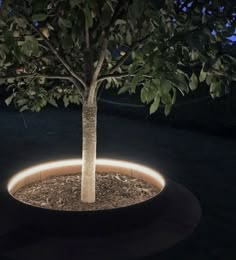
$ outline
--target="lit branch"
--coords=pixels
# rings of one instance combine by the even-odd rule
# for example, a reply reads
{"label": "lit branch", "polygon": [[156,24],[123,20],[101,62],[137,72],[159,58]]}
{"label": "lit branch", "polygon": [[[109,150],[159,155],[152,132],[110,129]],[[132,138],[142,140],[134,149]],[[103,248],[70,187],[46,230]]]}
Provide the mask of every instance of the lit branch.
{"label": "lit branch", "polygon": [[106,39],[104,39],[103,45],[101,51],[97,66],[94,72],[90,86],[88,101],[89,103],[92,102],[95,96],[96,90],[96,85],[97,79],[102,68],[103,63],[105,59],[106,52],[108,44],[108,40]]}
{"label": "lit branch", "polygon": [[[109,74],[101,76],[97,81],[97,83],[98,83],[105,80],[113,78],[119,79],[118,78],[132,77],[134,77],[137,75],[133,74],[124,73],[118,74],[120,73],[116,73],[112,74]],[[153,77],[147,75],[143,75],[144,78],[148,78],[152,79]]]}
{"label": "lit branch", "polygon": [[110,74],[104,75],[99,78],[98,77],[97,83],[98,83],[105,80],[113,78],[122,78],[132,76],[134,76],[127,73],[119,74],[113,73],[115,74]]}
{"label": "lit branch", "polygon": [[[230,77],[229,75],[225,75],[225,74],[217,70],[214,70],[213,68],[212,72],[213,72],[217,75],[223,77],[227,77],[225,76]],[[236,76],[232,75],[231,76],[232,81],[236,81]]]}
{"label": "lit branch", "polygon": [[78,90],[81,96],[83,97],[83,90],[78,86],[74,80],[74,78],[69,76],[55,75],[37,74],[23,74],[21,75],[4,76],[0,76],[0,80],[10,80],[25,79],[29,78],[34,79],[39,78],[54,79],[63,80],[67,80],[71,82]]}
{"label": "lit branch", "polygon": [[41,36],[45,43],[49,48],[52,53],[53,53],[66,69],[74,78],[80,82],[84,88],[85,89],[87,88],[86,84],[73,70],[67,63],[60,55],[56,49],[51,43],[44,35],[41,31],[36,28],[25,16],[14,11],[16,15],[17,15],[24,19],[29,26],[38,34]]}
{"label": "lit branch", "polygon": [[57,75],[53,75],[37,74],[23,74],[21,75],[17,75],[13,76],[15,75],[9,76],[0,76],[0,79],[5,80],[9,80],[14,79],[14,80],[18,79],[31,78],[41,78],[54,79],[71,80],[71,77],[67,76]]}
{"label": "lit branch", "polygon": [[123,56],[122,57],[117,63],[117,64],[112,67],[110,72],[111,74],[113,73],[121,66],[126,62],[132,53],[132,51],[134,51],[136,49],[144,42],[152,36],[152,32],[151,34],[149,34],[142,39],[133,43],[132,45],[125,55]]}
{"label": "lit branch", "polygon": [[89,49],[90,47],[90,39],[89,30],[87,18],[85,16],[85,34],[86,44],[86,48]]}

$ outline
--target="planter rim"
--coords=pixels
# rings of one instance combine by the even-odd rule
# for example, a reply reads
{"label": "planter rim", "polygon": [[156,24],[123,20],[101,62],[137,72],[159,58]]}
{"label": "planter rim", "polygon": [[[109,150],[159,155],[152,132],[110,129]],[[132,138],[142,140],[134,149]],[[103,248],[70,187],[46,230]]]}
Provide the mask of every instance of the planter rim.
{"label": "planter rim", "polygon": [[[95,212],[93,211],[70,211],[51,209],[44,208],[32,205],[17,199],[14,195],[14,190],[18,183],[25,179],[32,177],[39,174],[44,173],[44,171],[58,169],[66,167],[72,167],[70,166],[81,167],[82,165],[82,159],[68,159],[64,160],[52,161],[49,162],[38,164],[20,171],[11,177],[7,184],[7,191],[10,196],[15,200],[26,205],[31,206],[35,208],[39,208],[43,210],[55,211],[64,212],[78,212],[82,213],[91,212]],[[162,192],[165,188],[166,182],[163,176],[157,171],[153,169],[146,166],[128,161],[117,160],[111,159],[96,159],[96,166],[107,166],[116,167],[123,170],[128,170],[131,172],[141,172],[145,176],[150,179],[151,179],[158,184],[160,190],[158,194],[153,197],[138,203],[133,204],[125,206],[118,208],[113,208],[107,209],[104,211],[112,211],[118,209],[133,207],[133,206],[147,202],[158,196],[159,197]],[[26,184],[21,186],[28,185]],[[101,210],[96,210],[97,211]]]}

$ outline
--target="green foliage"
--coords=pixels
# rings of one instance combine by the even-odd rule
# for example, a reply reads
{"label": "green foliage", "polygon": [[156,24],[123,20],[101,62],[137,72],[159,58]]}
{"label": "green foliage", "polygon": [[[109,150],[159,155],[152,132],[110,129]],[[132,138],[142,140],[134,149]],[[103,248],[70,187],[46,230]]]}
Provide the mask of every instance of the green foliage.
{"label": "green foliage", "polygon": [[48,83],[41,85],[40,80],[36,79],[31,79],[30,84],[19,85],[16,87],[13,85],[9,86],[12,93],[4,102],[8,105],[13,102],[18,107],[19,107],[21,112],[29,109],[35,112],[38,112],[44,107],[48,104],[57,107],[61,99],[66,108],[70,103],[79,105],[82,101],[79,92],[73,87],[63,84],[59,85],[61,86],[56,85],[49,89],[44,86]]}
{"label": "green foliage", "polygon": [[38,41],[33,37],[31,36],[26,36],[24,42],[22,42],[21,51],[22,54],[28,56],[26,57],[36,56],[36,57],[40,54],[39,45]]}
{"label": "green foliage", "polygon": [[47,15],[45,14],[34,14],[32,17],[32,19],[33,21],[42,22],[46,20],[47,19]]}
{"label": "green foliage", "polygon": [[154,100],[151,106],[150,107],[150,114],[154,113],[158,108],[160,104],[160,95],[157,95],[154,99]]}
{"label": "green foliage", "polygon": [[[228,38],[235,33],[236,21],[236,8],[233,1],[169,0],[158,1],[157,7],[152,0],[143,1],[107,0],[102,1],[90,0],[47,0],[43,1],[33,0],[4,0],[0,12],[0,82],[9,87],[11,94],[6,101],[7,105],[12,102],[22,110],[29,109],[38,111],[48,103],[55,106],[62,102],[67,107],[70,103],[81,104],[90,87],[90,82],[99,62],[105,37],[108,43],[97,83],[98,88],[103,81],[107,87],[117,87],[119,94],[124,92],[135,93],[137,86],[141,87],[141,100],[150,106],[150,113],[154,113],[161,104],[165,106],[164,113],[168,115],[179,94],[185,95],[201,86],[208,86],[210,94],[213,98],[224,95],[224,91],[236,77],[236,55],[231,50],[232,44]],[[82,86],[78,78],[82,79],[86,86]],[[117,65],[125,57],[124,61]]]}
{"label": "green foliage", "polygon": [[191,90],[196,90],[198,86],[198,78],[195,73],[193,73],[190,79],[190,85],[189,85]]}

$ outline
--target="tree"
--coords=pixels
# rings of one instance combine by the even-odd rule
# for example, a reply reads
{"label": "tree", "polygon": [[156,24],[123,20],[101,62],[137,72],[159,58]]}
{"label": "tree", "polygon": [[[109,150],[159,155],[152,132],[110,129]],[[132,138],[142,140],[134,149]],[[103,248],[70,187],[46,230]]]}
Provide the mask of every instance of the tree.
{"label": "tree", "polygon": [[1,1],[0,22],[0,83],[11,92],[6,100],[7,105],[12,102],[22,111],[27,109],[38,111],[49,103],[56,107],[62,98],[66,107],[71,103],[82,104],[83,128],[82,202],[95,202],[96,123],[97,113],[97,94],[103,88],[115,87],[119,88],[119,94],[124,92],[135,93],[137,86],[141,87],[141,100],[145,103],[150,104],[150,113],[155,113],[161,102],[165,107],[165,115],[169,114],[176,99],[177,93],[185,94],[206,82],[209,87],[212,97],[221,96],[232,81],[236,79],[236,58],[227,51],[231,43],[228,37],[235,35],[236,15],[236,8],[232,1],[214,0],[174,0],[156,1],[146,0],[105,0],[101,1],[91,0],[5,0]]}

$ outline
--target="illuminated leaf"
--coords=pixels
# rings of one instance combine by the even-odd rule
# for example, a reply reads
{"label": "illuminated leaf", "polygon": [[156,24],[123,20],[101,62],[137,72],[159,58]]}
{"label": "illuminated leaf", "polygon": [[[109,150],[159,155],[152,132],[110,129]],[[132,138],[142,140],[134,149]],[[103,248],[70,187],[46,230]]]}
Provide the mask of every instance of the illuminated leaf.
{"label": "illuminated leaf", "polygon": [[48,16],[45,14],[36,14],[32,16],[32,20],[34,21],[41,22],[46,20]]}
{"label": "illuminated leaf", "polygon": [[190,79],[190,84],[189,85],[191,90],[195,90],[197,88],[198,84],[198,78],[195,73],[193,73]]}
{"label": "illuminated leaf", "polygon": [[160,104],[160,96],[159,95],[154,98],[154,102],[151,104],[150,109],[150,114],[152,114],[157,111],[158,108]]}

